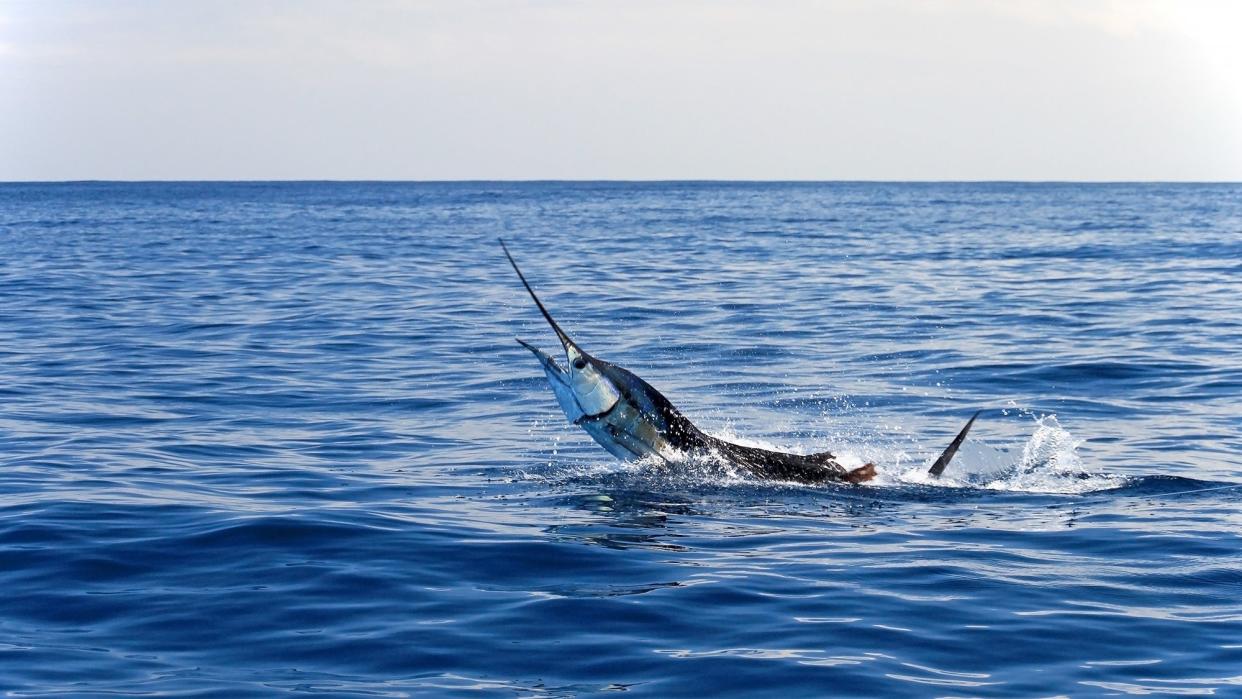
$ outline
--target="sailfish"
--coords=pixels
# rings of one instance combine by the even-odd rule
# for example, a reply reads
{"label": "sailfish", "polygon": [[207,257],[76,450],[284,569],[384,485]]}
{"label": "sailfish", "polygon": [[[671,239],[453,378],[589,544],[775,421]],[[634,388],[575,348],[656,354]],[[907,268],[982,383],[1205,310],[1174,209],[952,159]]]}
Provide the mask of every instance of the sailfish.
{"label": "sailfish", "polygon": [[[732,443],[703,432],[679,411],[666,397],[644,380],[628,370],[589,354],[564,331],[537,296],[502,240],[501,247],[525,288],[562,345],[567,366],[562,368],[548,353],[519,338],[514,339],[538,358],[557,402],[570,422],[582,428],[604,449],[621,460],[630,461],[653,457],[666,462],[674,455],[715,457],[740,467],[758,478],[813,484],[829,482],[861,483],[873,479],[876,473],[873,462],[850,470],[841,465],[834,454],[827,451],[805,455],[781,452]],[[931,467],[928,474],[938,477],[952,458],[978,416],[977,411]]]}

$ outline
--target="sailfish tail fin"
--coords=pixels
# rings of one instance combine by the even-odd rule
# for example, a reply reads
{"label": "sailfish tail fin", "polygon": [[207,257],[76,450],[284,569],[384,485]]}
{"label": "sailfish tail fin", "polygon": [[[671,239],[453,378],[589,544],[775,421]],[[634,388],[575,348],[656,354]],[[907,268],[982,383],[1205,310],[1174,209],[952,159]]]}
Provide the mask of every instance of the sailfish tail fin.
{"label": "sailfish tail fin", "polygon": [[980,410],[975,413],[930,468],[928,471],[929,475],[938,476],[942,473],[954,456],[967,435],[975,420],[982,411]]}

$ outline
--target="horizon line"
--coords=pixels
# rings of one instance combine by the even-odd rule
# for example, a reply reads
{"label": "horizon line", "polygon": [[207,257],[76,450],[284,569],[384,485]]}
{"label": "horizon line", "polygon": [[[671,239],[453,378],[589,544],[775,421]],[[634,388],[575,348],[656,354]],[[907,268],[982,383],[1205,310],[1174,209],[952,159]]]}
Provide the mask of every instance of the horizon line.
{"label": "horizon line", "polygon": [[740,179],[718,178],[661,178],[643,179],[621,178],[530,178],[377,179],[373,178],[250,178],[230,179],[202,178],[148,179],[73,178],[46,180],[0,180],[0,185],[71,184],[343,184],[482,184],[491,183],[514,184],[795,184],[1210,184],[1242,184],[1242,180],[1156,179],[878,179]]}

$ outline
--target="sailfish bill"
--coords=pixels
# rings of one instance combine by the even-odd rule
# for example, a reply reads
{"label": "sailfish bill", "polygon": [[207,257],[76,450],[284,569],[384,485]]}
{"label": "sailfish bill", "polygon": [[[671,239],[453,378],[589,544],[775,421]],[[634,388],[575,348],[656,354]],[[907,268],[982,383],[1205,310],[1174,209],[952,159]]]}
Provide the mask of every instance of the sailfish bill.
{"label": "sailfish bill", "polygon": [[[581,427],[607,451],[622,460],[634,460],[653,456],[664,460],[673,453],[717,455],[761,478],[808,483],[837,482],[861,483],[872,479],[876,472],[872,462],[851,470],[842,466],[830,452],[802,455],[768,450],[731,443],[704,433],[676,409],[666,397],[645,381],[628,370],[588,354],[562,329],[538,297],[510,253],[502,239],[502,250],[537,307],[557,336],[565,352],[566,366],[562,367],[552,356],[521,339],[516,340],[534,354],[540,363],[557,402],[570,422]],[[952,459],[977,417],[977,412],[928,471],[938,477]]]}

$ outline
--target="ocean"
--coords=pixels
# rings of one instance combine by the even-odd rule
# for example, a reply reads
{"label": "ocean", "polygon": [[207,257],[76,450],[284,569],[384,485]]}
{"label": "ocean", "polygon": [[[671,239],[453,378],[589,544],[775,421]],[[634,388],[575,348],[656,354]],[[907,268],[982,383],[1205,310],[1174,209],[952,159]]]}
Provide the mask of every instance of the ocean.
{"label": "ocean", "polygon": [[[401,696],[524,697],[1242,695],[1242,184],[542,182],[396,183],[124,183],[0,184],[0,691],[12,696]],[[880,477],[866,486],[767,483],[722,463],[619,463],[563,417],[523,339],[550,351],[560,347],[498,248],[502,237],[549,309],[585,350],[643,376],[707,433],[797,453],[832,450],[850,463],[876,462]],[[923,471],[976,409],[985,411],[943,479]]]}

